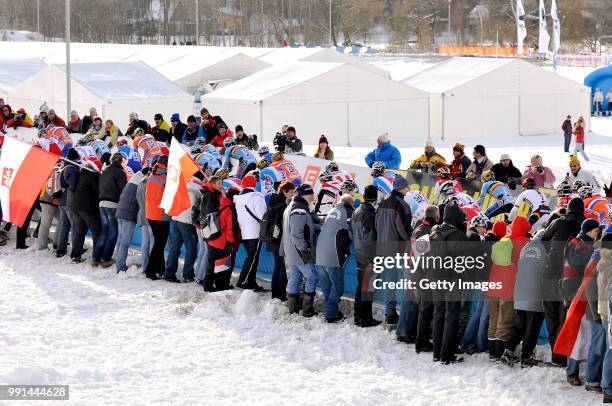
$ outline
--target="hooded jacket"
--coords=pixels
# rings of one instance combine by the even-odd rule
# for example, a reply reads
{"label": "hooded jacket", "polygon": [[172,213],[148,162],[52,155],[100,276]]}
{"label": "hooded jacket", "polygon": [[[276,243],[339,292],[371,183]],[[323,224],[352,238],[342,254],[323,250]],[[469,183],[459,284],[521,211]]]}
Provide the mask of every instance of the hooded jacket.
{"label": "hooded jacket", "polygon": [[410,207],[403,197],[398,191],[394,190],[389,196],[382,200],[378,208],[376,216],[377,243],[377,255],[394,255],[398,252],[406,252],[408,247],[399,243],[404,242],[409,243],[412,235],[412,215]]}
{"label": "hooded jacket", "polygon": [[401,155],[399,151],[396,147],[391,145],[390,141],[389,141],[379,146],[370,153],[366,155],[365,160],[366,164],[370,167],[372,166],[374,162],[384,162],[386,169],[399,169],[401,162]]}
{"label": "hooded jacket", "polygon": [[373,259],[376,255],[376,242],[377,238],[376,223],[376,210],[372,204],[368,202],[363,202],[353,214],[351,224],[352,234],[358,266],[364,267],[373,262]]}
{"label": "hooded jacket", "polygon": [[241,235],[243,240],[258,239],[260,235],[260,222],[266,211],[266,206],[265,197],[260,193],[250,188],[245,188],[242,192],[234,197],[234,202],[241,231]]}
{"label": "hooded jacket", "polygon": [[232,201],[224,195],[221,195],[219,199],[219,217],[221,232],[220,236],[213,240],[208,241],[207,244],[212,247],[220,250],[225,249],[228,245],[232,245],[235,247],[241,240],[240,232],[235,225],[236,220],[234,217],[234,206]]}
{"label": "hooded jacket", "polygon": [[323,224],[317,241],[316,254],[316,264],[320,266],[339,268],[343,268],[350,253],[350,249],[352,233],[350,221],[354,208],[341,202],[330,210]]}
{"label": "hooded jacket", "polygon": [[122,190],[117,207],[116,214],[117,219],[119,219],[136,223],[138,219],[139,208],[137,196],[138,187],[145,177],[145,175],[140,171],[134,174]]}
{"label": "hooded jacket", "polygon": [[289,204],[283,215],[283,233],[282,240],[283,250],[282,250],[287,266],[300,266],[305,265],[301,254],[309,254],[309,262],[314,262],[316,256],[315,233],[315,228],[314,223],[308,202],[303,198],[299,196],[295,196]]}
{"label": "hooded jacket", "polygon": [[494,263],[491,266],[489,281],[492,283],[501,283],[501,289],[493,289],[489,290],[488,297],[496,297],[511,300],[514,298],[516,275],[518,271],[518,265],[521,251],[526,244],[530,242],[528,234],[531,229],[531,224],[523,217],[516,217],[512,223],[510,234],[503,238],[508,238],[512,243],[511,265],[505,266],[498,265]]}

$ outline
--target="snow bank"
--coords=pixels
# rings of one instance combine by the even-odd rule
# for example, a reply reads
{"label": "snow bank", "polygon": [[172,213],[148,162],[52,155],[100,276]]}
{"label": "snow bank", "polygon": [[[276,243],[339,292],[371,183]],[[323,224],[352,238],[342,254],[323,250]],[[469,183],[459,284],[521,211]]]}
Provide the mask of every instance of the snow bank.
{"label": "snow bank", "polygon": [[600,397],[566,384],[563,370],[544,367],[522,370],[489,363],[485,354],[469,358],[463,365],[444,366],[431,362],[431,354],[415,354],[414,349],[396,341],[393,335],[382,328],[360,329],[347,322],[329,326],[320,318],[307,319],[288,315],[285,305],[249,291],[236,291],[205,294],[199,286],[149,281],[133,268],[125,275],[118,275],[112,270],[72,264],[66,259],[56,260],[51,254],[33,251],[18,252],[4,248],[0,258],[0,297],[4,298],[0,311],[0,383],[70,384],[71,402],[78,404],[286,404],[495,404],[499,405],[540,404],[599,404]]}

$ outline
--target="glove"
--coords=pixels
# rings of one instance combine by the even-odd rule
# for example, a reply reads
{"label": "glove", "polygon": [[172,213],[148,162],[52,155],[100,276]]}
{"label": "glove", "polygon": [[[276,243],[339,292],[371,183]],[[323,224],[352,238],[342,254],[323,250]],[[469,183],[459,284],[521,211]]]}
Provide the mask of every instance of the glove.
{"label": "glove", "polygon": [[612,197],[612,181],[609,186],[604,185],[603,188],[605,192],[606,197]]}
{"label": "glove", "polygon": [[508,186],[511,190],[515,190],[516,188],[516,180],[513,178],[509,178],[508,181]]}
{"label": "glove", "polygon": [[305,264],[309,263],[310,259],[310,250],[306,249],[308,250],[299,251],[300,256],[302,260],[304,263]]}

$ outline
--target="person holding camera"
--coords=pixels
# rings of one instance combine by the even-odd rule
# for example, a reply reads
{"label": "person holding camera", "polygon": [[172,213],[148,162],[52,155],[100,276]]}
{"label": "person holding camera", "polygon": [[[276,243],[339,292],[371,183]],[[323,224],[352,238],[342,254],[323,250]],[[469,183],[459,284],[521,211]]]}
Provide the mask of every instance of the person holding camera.
{"label": "person holding camera", "polygon": [[286,132],[282,132],[276,133],[275,138],[273,142],[277,150],[277,151],[291,154],[292,153],[301,153],[303,148],[302,142],[296,135],[296,131],[294,127],[290,126],[286,127]]}
{"label": "person holding camera", "polygon": [[553,187],[556,179],[551,169],[543,165],[543,161],[540,155],[537,154],[531,157],[530,165],[526,169],[523,174],[521,178],[521,184],[526,178],[531,178],[535,179],[536,183],[536,188],[544,187],[548,188]]}

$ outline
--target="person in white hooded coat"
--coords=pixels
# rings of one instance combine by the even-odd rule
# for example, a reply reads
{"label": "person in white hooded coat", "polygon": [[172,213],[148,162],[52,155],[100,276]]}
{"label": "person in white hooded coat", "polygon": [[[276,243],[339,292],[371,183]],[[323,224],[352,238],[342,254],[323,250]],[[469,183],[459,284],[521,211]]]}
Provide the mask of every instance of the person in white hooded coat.
{"label": "person in white hooded coat", "polygon": [[254,175],[247,175],[242,180],[242,192],[234,197],[235,206],[243,243],[247,253],[247,257],[241,270],[237,285],[239,288],[250,289],[256,291],[263,291],[263,288],[258,285],[256,281],[256,276],[261,248],[260,235],[260,223],[267,209],[265,199],[263,195],[255,190],[257,181]]}

